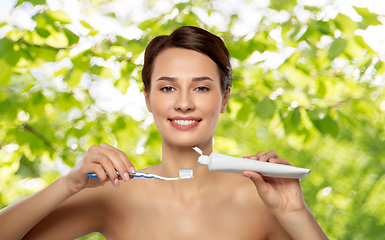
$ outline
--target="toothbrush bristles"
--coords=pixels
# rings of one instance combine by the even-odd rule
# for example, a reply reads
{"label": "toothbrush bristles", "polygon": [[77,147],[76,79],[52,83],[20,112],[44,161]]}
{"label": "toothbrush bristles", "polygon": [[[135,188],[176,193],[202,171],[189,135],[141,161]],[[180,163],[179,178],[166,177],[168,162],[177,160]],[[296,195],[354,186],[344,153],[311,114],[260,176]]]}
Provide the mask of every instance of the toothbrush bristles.
{"label": "toothbrush bristles", "polygon": [[179,177],[182,179],[186,179],[193,178],[193,170],[189,169],[190,170],[179,170]]}

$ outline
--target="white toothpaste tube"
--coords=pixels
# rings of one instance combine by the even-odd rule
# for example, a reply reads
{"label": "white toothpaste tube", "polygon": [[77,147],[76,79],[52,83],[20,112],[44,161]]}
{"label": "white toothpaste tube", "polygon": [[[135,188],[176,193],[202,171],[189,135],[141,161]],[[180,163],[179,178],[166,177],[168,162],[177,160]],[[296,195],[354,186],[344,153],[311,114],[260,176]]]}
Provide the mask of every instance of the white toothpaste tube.
{"label": "white toothpaste tube", "polygon": [[198,159],[198,162],[202,165],[207,165],[210,171],[216,171],[234,173],[238,173],[242,174],[242,170],[249,170],[258,172],[264,176],[282,178],[288,178],[301,179],[311,172],[311,170],[292,166],[267,162],[260,162],[260,161],[243,158],[238,158],[234,157],[213,152],[208,156],[203,154],[203,153],[198,147],[192,148],[201,155]]}

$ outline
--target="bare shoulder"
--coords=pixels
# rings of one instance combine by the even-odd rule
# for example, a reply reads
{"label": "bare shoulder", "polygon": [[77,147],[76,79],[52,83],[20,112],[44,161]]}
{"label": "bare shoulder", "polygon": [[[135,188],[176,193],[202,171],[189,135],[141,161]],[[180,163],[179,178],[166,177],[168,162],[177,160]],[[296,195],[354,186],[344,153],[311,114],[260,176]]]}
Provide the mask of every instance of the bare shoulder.
{"label": "bare shoulder", "polygon": [[[34,236],[39,236],[39,239],[45,239],[44,236],[48,239],[53,239],[49,237],[55,232],[59,234],[63,231],[67,231],[61,235],[71,238],[76,238],[92,232],[104,232],[111,228],[110,223],[113,223],[121,214],[131,212],[138,204],[144,196],[143,192],[146,191],[146,186],[144,181],[139,181],[135,178],[128,181],[119,180],[120,186],[115,188],[110,182],[106,182],[104,186],[100,186],[95,188],[86,188],[66,200],[37,224],[28,234],[31,239],[34,239]],[[143,171],[147,171],[145,168]]]}
{"label": "bare shoulder", "polygon": [[25,239],[74,239],[92,232],[96,232],[101,230],[106,219],[105,219],[104,215],[106,211],[106,207],[108,203],[104,194],[108,188],[98,187],[97,188],[85,189],[67,199],[41,220],[26,234]]}

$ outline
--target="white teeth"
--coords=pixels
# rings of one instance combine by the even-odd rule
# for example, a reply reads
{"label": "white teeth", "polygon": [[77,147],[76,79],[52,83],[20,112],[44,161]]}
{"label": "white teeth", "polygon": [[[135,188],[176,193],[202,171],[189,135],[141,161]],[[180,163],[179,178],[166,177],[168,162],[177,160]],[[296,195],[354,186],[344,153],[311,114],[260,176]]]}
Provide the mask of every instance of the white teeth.
{"label": "white teeth", "polygon": [[172,122],[173,122],[180,125],[188,125],[198,122],[195,120],[172,120]]}

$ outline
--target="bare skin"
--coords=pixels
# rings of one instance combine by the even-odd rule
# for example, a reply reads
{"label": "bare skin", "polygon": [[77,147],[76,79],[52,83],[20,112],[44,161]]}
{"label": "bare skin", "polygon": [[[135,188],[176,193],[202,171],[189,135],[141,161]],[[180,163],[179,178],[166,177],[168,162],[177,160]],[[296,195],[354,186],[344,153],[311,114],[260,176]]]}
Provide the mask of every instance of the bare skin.
{"label": "bare skin", "polygon": [[[102,187],[84,190],[69,199],[42,221],[27,235],[24,239],[61,239],[57,236],[70,236],[62,239],[71,239],[87,233],[85,229],[101,232],[107,239],[226,239],[291,239],[281,226],[277,220],[264,205],[256,193],[255,187],[250,180],[241,175],[221,173],[214,173],[212,177],[218,181],[216,185],[202,187],[197,193],[187,195],[186,193],[177,192],[173,182],[169,182],[151,179],[134,178],[127,182],[121,182],[118,188],[109,183]],[[157,165],[146,169],[146,172],[158,173],[162,165]],[[180,181],[178,185],[182,186],[196,179]],[[77,216],[85,216],[85,219],[73,222]],[[41,235],[44,231],[46,234],[46,238]]]}
{"label": "bare skin", "polygon": [[[237,174],[212,172],[197,163],[198,154],[191,149],[196,145],[207,155],[212,152],[212,137],[218,121],[219,114],[225,112],[230,91],[223,93],[220,87],[219,74],[215,63],[205,55],[194,51],[176,48],[172,48],[161,52],[155,60],[150,94],[145,92],[147,107],[153,114],[155,122],[162,137],[162,163],[142,170],[168,177],[176,177],[179,169],[193,169],[194,179],[171,181],[137,178],[129,179],[128,173],[134,173],[133,165],[123,152],[106,144],[91,147],[84,158],[66,175],[41,191],[26,198],[19,202],[0,211],[0,231],[6,239],[73,239],[92,232],[99,232],[109,239],[298,239],[328,239],[304,202],[299,180],[266,178],[255,172],[244,170],[244,176]],[[259,161],[266,161],[291,165],[284,159],[279,158],[275,151],[260,152],[254,155],[245,157]],[[177,121],[186,119],[194,122],[182,126]],[[85,176],[90,172],[98,173],[98,178],[89,178]],[[117,176],[114,167],[120,173],[121,177]]]}

